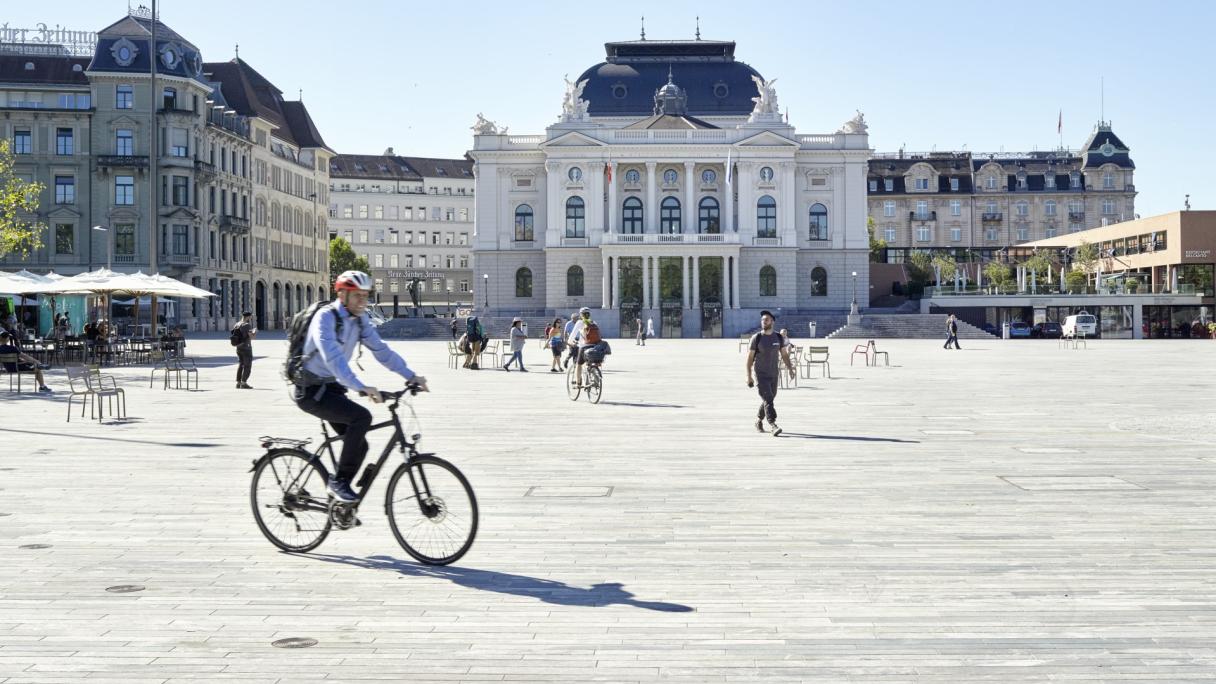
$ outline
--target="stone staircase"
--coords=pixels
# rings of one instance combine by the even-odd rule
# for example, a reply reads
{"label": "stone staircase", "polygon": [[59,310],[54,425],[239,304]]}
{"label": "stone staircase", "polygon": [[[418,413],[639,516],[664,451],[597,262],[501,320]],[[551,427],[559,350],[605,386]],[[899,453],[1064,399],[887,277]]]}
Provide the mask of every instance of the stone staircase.
{"label": "stone staircase", "polygon": [[[377,330],[381,337],[387,339],[451,339],[450,328],[451,318],[407,318],[401,317],[386,321]],[[463,321],[458,321],[458,331],[463,332]]]}
{"label": "stone staircase", "polygon": [[[947,314],[864,314],[860,325],[846,325],[826,336],[830,339],[881,339],[886,338],[929,339],[945,339]],[[993,335],[958,319],[958,338],[963,339],[996,339]]]}

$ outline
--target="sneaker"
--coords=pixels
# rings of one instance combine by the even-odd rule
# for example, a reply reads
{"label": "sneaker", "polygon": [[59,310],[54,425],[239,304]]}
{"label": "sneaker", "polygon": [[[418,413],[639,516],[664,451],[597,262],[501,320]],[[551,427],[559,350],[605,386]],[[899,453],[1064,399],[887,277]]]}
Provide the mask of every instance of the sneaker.
{"label": "sneaker", "polygon": [[350,487],[349,483],[345,482],[332,476],[328,481],[327,488],[327,492],[334,498],[339,501],[346,503],[351,503],[357,501],[358,497]]}
{"label": "sneaker", "polygon": [[760,419],[755,420],[755,427],[757,431],[762,433],[766,431],[765,430],[763,425],[763,421]]}
{"label": "sneaker", "polygon": [[511,369],[510,369],[509,365],[504,365],[503,368],[504,371],[510,372]]}
{"label": "sneaker", "polygon": [[526,368],[522,368],[522,366],[519,370],[521,371],[519,372],[528,372]]}
{"label": "sneaker", "polygon": [[469,369],[475,370],[479,370],[479,366],[478,363],[473,363],[468,366]]}
{"label": "sneaker", "polygon": [[242,388],[245,389],[254,389],[247,383],[242,383]]}
{"label": "sneaker", "polygon": [[243,383],[239,382],[237,382],[235,386],[236,389],[242,389],[243,387]]}
{"label": "sneaker", "polygon": [[774,422],[770,422],[769,424],[771,432],[772,432],[773,436],[778,436],[782,433],[782,429]]}
{"label": "sneaker", "polygon": [[39,392],[46,393],[51,393],[54,391],[48,387],[44,385],[38,389]]}

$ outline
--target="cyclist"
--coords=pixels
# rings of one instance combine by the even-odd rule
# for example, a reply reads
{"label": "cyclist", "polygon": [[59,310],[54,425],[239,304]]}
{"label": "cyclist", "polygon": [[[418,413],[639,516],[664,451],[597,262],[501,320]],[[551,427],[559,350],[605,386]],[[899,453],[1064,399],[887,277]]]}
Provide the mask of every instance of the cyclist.
{"label": "cyclist", "polygon": [[366,395],[372,404],[381,403],[383,399],[378,389],[361,382],[350,367],[349,360],[359,345],[366,347],[383,366],[426,390],[426,379],[411,370],[402,357],[388,347],[371,324],[367,310],[372,281],[368,274],[358,271],[345,271],[335,281],[336,300],[316,313],[311,321],[303,350],[306,360],[302,368],[317,379],[316,383],[296,388],[294,397],[301,410],[330,423],[343,440],[337,472],[329,480],[327,490],[336,500],[353,503],[357,498],[350,486],[361,465],[368,449],[365,436],[372,422],[371,412],[345,396],[349,389]]}
{"label": "cyclist", "polygon": [[587,307],[581,307],[578,313],[579,317],[569,335],[567,343],[571,348],[576,364],[576,382],[579,387],[583,387],[582,378],[582,368],[585,362],[585,349],[600,343],[598,325],[591,319],[591,310]]}

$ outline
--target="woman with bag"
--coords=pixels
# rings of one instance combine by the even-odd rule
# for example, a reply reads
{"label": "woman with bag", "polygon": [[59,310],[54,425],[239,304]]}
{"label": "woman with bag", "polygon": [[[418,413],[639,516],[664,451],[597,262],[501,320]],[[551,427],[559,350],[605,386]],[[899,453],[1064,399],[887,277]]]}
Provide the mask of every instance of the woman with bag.
{"label": "woman with bag", "polygon": [[563,319],[558,316],[546,330],[547,343],[552,353],[552,359],[550,372],[563,372],[560,367],[562,354],[565,346],[563,341],[564,331]]}

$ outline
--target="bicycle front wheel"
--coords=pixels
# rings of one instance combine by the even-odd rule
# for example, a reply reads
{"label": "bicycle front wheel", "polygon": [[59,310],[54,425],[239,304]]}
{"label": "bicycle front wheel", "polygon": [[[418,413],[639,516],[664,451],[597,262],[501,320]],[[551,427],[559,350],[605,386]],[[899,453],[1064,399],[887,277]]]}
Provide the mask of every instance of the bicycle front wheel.
{"label": "bicycle front wheel", "polygon": [[406,552],[420,562],[431,565],[447,565],[461,558],[473,544],[478,524],[478,506],[472,489],[464,475],[452,464],[433,456],[415,456],[395,471],[389,483],[386,498],[386,513],[393,533]]}
{"label": "bicycle front wheel", "polygon": [[569,397],[573,401],[577,401],[580,395],[581,389],[577,381],[577,362],[572,362],[567,372],[566,385]]}
{"label": "bicycle front wheel", "polygon": [[603,381],[601,369],[597,366],[588,366],[585,370],[587,377],[587,386],[586,391],[588,399],[594,404],[598,404],[602,395],[603,385]]}
{"label": "bicycle front wheel", "polygon": [[281,450],[273,453],[259,461],[252,479],[250,496],[255,521],[267,539],[281,549],[292,552],[304,552],[314,549],[326,538],[331,528],[325,474],[308,453],[291,450]]}

